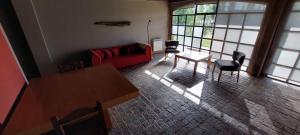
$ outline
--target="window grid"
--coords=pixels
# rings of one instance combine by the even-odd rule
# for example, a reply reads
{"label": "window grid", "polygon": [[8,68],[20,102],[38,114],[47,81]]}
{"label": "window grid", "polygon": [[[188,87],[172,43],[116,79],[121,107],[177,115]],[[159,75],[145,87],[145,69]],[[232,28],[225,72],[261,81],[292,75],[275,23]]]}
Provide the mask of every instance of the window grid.
{"label": "window grid", "polygon": [[[228,43],[233,43],[237,45],[235,49],[235,50],[239,50],[240,46],[240,45],[253,47],[254,48],[256,41],[252,44],[246,43],[241,43],[242,36],[245,31],[258,32],[259,34],[260,28],[256,29],[258,28],[245,28],[245,23],[248,16],[248,15],[255,14],[264,14],[264,12],[243,12],[237,13],[233,12],[219,13],[217,14],[216,12],[212,13],[197,13],[197,9],[198,7],[196,4],[195,10],[195,14],[172,15],[172,17],[177,17],[178,19],[177,25],[171,25],[173,26],[177,26],[177,32],[175,35],[173,32],[172,36],[176,35],[178,40],[178,36],[184,36],[183,43],[179,45],[183,45],[183,52],[186,46],[187,47],[193,49],[198,49],[199,51],[203,50],[215,53],[220,56],[219,57],[221,60],[224,56],[222,55],[232,56],[232,54],[229,54],[224,52],[225,44]],[[243,19],[241,26],[241,28],[233,28],[229,27],[229,23],[232,15],[243,15]],[[229,28],[231,30],[239,30],[240,32],[238,36],[238,40],[236,41],[227,41],[227,36]],[[227,27],[220,27],[216,26],[217,20],[218,15],[228,15],[227,21],[226,26]],[[225,34],[223,40],[217,39],[214,38],[216,28],[219,29],[225,29]],[[214,51],[212,50],[213,42],[216,41],[223,42],[221,52]],[[201,26],[196,26],[195,27],[195,23],[197,15],[202,15],[203,17],[203,22]],[[214,17],[213,25],[207,26],[206,23],[206,17],[209,15],[213,15]],[[212,33],[211,38],[206,38],[204,34],[206,34],[204,32],[206,28],[212,28]],[[202,32],[201,37],[195,36],[194,37],[195,29],[196,27],[201,27],[202,29],[201,34]],[[203,40],[210,40],[210,47],[207,49],[203,47]],[[193,20],[192,25],[187,25],[187,16],[194,16]],[[179,25],[179,17],[181,16],[185,16],[185,24],[183,25]],[[190,36],[186,35],[186,27],[192,27],[192,36]],[[200,39],[200,47],[196,47],[192,45],[194,45],[194,38],[196,38]],[[185,27],[185,31],[183,35],[179,34],[178,32],[179,26],[183,26]],[[185,45],[185,38],[187,37],[191,38],[191,42],[189,45]],[[252,55],[250,57],[245,59],[251,61],[251,60]],[[247,68],[248,65],[244,67]],[[258,26],[262,25],[258,24]],[[250,53],[252,54],[252,50]],[[258,37],[257,35],[256,38]]]}
{"label": "window grid", "polygon": [[225,40],[226,40],[229,27],[228,26],[231,19],[231,14],[229,14],[228,17],[226,24],[225,36],[224,36],[223,40],[219,40],[223,42],[221,52],[219,52],[220,54],[220,59],[222,59],[222,56],[224,55],[222,55],[224,51],[224,47],[226,42]]}
{"label": "window grid", "polygon": [[[299,86],[300,82],[295,80],[292,80],[292,76],[295,72],[296,70],[300,70],[300,68],[297,68],[298,63],[299,65],[300,59],[300,50],[286,48],[279,46],[278,45],[277,50],[280,50],[292,52],[297,52],[298,54],[298,55],[294,64],[292,65],[294,66],[281,65],[283,64],[275,63],[272,59],[271,65],[273,65],[286,68],[291,70],[287,78],[285,78],[267,73],[266,76],[276,80],[283,81],[287,83],[288,83]],[[282,33],[286,32],[291,33],[299,33],[300,35],[300,31],[298,30],[288,30],[284,28],[282,32]],[[290,13],[290,14],[293,13],[300,13],[300,10],[292,10]]]}

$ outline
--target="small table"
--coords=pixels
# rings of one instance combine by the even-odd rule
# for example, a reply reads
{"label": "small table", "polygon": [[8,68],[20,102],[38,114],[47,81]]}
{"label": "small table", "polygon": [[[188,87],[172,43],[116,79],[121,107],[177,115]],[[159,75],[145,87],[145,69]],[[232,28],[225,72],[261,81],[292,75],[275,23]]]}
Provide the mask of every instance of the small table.
{"label": "small table", "polygon": [[209,68],[212,62],[211,63],[211,58],[212,56],[208,53],[194,51],[191,51],[187,52],[182,52],[175,55],[174,65],[173,69],[174,68],[177,66],[177,60],[178,62],[179,58],[184,59],[188,61],[192,61],[195,62],[193,75],[195,75],[197,70],[198,62],[204,61],[208,60],[208,68]]}
{"label": "small table", "polygon": [[51,117],[56,116],[63,116],[78,108],[94,106],[97,100],[101,102],[106,124],[108,128],[111,128],[111,122],[108,111],[109,108],[129,100],[138,96],[139,94],[139,90],[111,65],[107,65],[105,64],[84,69],[65,73],[52,75],[33,79],[31,80],[20,101],[7,126],[4,130],[4,135],[13,135],[17,134],[28,135],[35,135],[43,133],[53,129],[50,120]]}

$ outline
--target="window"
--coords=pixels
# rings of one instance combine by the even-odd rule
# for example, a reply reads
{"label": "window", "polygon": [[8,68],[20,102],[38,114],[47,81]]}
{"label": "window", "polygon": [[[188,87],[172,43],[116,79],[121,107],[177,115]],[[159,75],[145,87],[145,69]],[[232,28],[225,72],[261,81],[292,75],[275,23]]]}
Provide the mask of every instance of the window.
{"label": "window", "polygon": [[300,45],[299,47],[300,38],[299,40],[300,34],[300,7],[299,9],[300,2],[295,2],[291,12],[290,13],[288,17],[284,28],[282,33],[281,34],[276,51],[272,59],[272,63],[269,67],[267,71],[268,76],[274,77],[281,80],[291,83],[299,85],[300,83]]}
{"label": "window", "polygon": [[[218,13],[216,10],[216,4],[212,3],[196,5],[190,8],[180,9],[173,11],[172,40],[178,40],[183,49],[187,47],[190,48],[210,51],[214,59],[231,59],[234,50],[238,50],[244,52],[246,55],[246,59],[243,66],[244,71],[251,60],[252,52],[256,43],[260,28],[264,15],[264,13],[266,6],[265,4],[261,4],[242,2],[220,2]],[[294,38],[289,41],[291,42],[297,42]],[[297,24],[290,22],[291,27]]]}

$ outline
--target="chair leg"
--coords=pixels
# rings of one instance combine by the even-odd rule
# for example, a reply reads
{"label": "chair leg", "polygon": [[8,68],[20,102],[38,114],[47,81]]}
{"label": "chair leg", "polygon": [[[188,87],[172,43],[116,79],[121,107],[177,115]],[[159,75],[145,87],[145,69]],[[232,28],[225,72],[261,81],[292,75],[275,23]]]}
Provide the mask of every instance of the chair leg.
{"label": "chair leg", "polygon": [[165,57],[164,59],[166,62],[167,59],[167,55],[169,54],[165,53]]}
{"label": "chair leg", "polygon": [[215,64],[213,68],[212,74],[214,74],[214,73],[216,66]]}
{"label": "chair leg", "polygon": [[240,70],[238,72],[237,78],[237,82],[239,82]]}
{"label": "chair leg", "polygon": [[231,71],[231,77],[233,75],[233,71]]}
{"label": "chair leg", "polygon": [[221,69],[218,77],[218,83],[219,83],[222,73],[222,71]]}

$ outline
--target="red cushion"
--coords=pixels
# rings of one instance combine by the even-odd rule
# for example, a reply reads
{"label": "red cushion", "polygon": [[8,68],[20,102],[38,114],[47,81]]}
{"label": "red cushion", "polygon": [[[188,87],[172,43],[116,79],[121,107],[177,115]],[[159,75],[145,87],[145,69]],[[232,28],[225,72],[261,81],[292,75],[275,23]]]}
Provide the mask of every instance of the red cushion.
{"label": "red cushion", "polygon": [[113,65],[117,68],[121,68],[137,64],[142,63],[150,61],[149,60],[146,55],[142,54],[144,55],[134,55],[122,56],[110,59],[104,60],[103,63],[109,63]]}
{"label": "red cushion", "polygon": [[113,52],[115,57],[121,56],[120,55],[119,48],[115,47],[117,48],[111,48],[111,49]]}
{"label": "red cushion", "polygon": [[[121,68],[137,64],[150,61],[152,58],[152,50],[150,45],[135,44],[132,44],[128,45],[116,47],[101,49],[94,49],[90,51],[93,53],[92,60],[93,65],[96,65],[106,63],[110,63],[116,67],[117,68]],[[136,52],[132,52],[135,54],[128,54],[127,49],[127,48],[131,48],[128,50],[133,51],[135,51],[131,49],[137,49]],[[108,57],[107,50],[109,50],[111,58],[106,58],[104,57]],[[105,52],[103,51],[104,49],[105,51]],[[140,49],[142,50],[137,50]]]}
{"label": "red cushion", "polygon": [[102,58],[100,59],[108,59],[112,58],[117,57],[120,55],[119,50],[119,48],[106,48],[102,49],[94,49],[93,52],[97,54]]}

